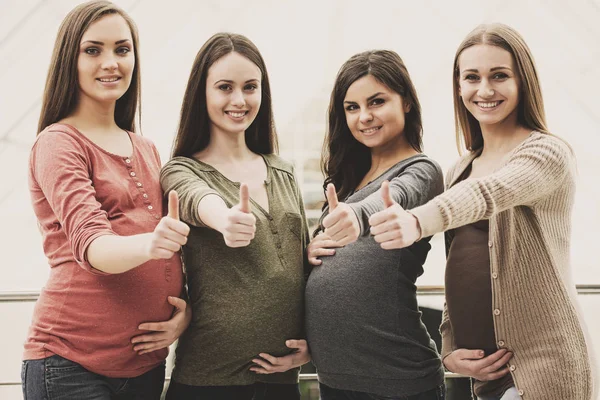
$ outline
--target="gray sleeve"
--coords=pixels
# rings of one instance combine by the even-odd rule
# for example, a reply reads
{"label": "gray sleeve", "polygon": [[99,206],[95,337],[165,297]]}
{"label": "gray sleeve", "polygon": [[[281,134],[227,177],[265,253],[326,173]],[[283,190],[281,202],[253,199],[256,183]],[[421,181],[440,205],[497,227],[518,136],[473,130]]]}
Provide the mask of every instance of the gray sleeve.
{"label": "gray sleeve", "polygon": [[[405,209],[410,209],[426,203],[431,199],[443,192],[443,174],[439,165],[434,161],[427,158],[423,158],[400,170],[382,178],[389,180],[390,195],[395,202]],[[361,235],[366,235],[369,231],[369,219],[371,215],[384,209],[383,202],[381,198],[381,189],[378,190],[359,202],[349,204],[356,214],[358,218],[361,230]]]}

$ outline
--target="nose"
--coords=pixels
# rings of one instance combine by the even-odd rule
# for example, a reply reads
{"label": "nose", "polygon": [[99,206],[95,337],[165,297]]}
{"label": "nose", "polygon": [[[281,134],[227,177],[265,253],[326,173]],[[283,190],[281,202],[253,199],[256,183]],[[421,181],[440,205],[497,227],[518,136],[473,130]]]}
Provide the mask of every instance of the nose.
{"label": "nose", "polygon": [[235,90],[232,92],[231,99],[231,105],[235,107],[242,108],[245,104],[245,100],[243,92],[240,90]]}
{"label": "nose", "polygon": [[482,81],[478,89],[477,94],[480,98],[484,98],[485,99],[490,98],[494,95],[494,91],[492,87],[487,80],[482,80]]}
{"label": "nose", "polygon": [[106,70],[112,71],[117,69],[118,68],[118,64],[117,60],[115,56],[109,52],[106,52],[102,60],[101,69]]}
{"label": "nose", "polygon": [[371,122],[373,120],[373,116],[369,109],[365,109],[363,110],[361,110],[359,118],[360,122],[364,124]]}

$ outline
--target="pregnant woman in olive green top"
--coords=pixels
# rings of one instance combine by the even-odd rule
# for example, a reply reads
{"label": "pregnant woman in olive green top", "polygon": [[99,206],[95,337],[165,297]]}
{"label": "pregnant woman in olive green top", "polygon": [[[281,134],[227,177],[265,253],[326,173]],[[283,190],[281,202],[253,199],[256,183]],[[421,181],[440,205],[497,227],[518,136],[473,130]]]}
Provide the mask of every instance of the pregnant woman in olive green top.
{"label": "pregnant woman in olive green top", "polygon": [[291,164],[274,154],[277,143],[272,121],[269,83],[264,62],[255,46],[244,36],[218,33],[206,42],[196,57],[185,95],[179,129],[174,148],[174,156],[161,171],[162,188],[176,189],[180,197],[181,219],[191,226],[189,239],[183,250],[193,316],[190,326],[181,338],[176,353],[176,362],[167,399],[300,399],[297,383],[299,366],[310,360],[304,338],[303,318],[305,249],[308,237],[302,200]]}

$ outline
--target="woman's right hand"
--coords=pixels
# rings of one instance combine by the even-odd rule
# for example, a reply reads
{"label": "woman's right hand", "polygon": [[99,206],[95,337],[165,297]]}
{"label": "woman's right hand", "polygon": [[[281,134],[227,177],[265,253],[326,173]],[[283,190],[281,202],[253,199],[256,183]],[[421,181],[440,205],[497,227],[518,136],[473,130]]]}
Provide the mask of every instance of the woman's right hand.
{"label": "woman's right hand", "polygon": [[226,245],[233,248],[248,246],[255,235],[256,227],[256,217],[250,212],[249,191],[248,186],[242,182],[240,189],[240,203],[226,211],[223,219],[224,223],[218,230],[222,233]]}
{"label": "woman's right hand", "polygon": [[308,246],[307,250],[308,256],[308,260],[311,265],[318,266],[322,264],[322,260],[318,259],[318,257],[327,256],[331,256],[335,255],[335,248],[340,247],[337,242],[333,240],[327,235],[323,231],[313,238]]}
{"label": "woman's right hand", "polygon": [[163,217],[152,233],[149,236],[149,241],[147,245],[147,253],[150,259],[170,259],[174,254],[180,250],[181,246],[185,244],[190,230],[189,226],[183,222],[179,220],[179,203],[178,196],[176,191],[170,191],[168,199],[168,212],[167,216]]}
{"label": "woman's right hand", "polygon": [[443,364],[449,371],[474,378],[480,381],[489,381],[496,380],[508,374],[510,371],[507,365],[513,354],[505,349],[501,349],[485,357],[484,350],[457,349],[443,359]]}

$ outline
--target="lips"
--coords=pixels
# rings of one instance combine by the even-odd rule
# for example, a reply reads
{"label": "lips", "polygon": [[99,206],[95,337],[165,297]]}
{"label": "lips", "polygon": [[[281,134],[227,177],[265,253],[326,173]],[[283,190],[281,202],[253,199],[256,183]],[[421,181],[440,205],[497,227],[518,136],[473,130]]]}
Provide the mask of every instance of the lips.
{"label": "lips", "polygon": [[248,113],[248,111],[225,111],[225,113],[227,116],[235,121],[240,121],[244,119],[244,118]]}
{"label": "lips", "polygon": [[360,129],[360,132],[365,135],[371,135],[379,131],[382,127],[383,126],[375,126],[377,127],[373,127],[365,129]]}
{"label": "lips", "polygon": [[496,101],[489,101],[485,102],[481,101],[476,101],[474,102],[479,108],[489,110],[493,109],[499,106],[503,101],[504,100],[500,100]]}

